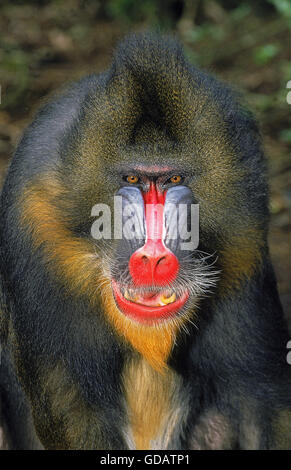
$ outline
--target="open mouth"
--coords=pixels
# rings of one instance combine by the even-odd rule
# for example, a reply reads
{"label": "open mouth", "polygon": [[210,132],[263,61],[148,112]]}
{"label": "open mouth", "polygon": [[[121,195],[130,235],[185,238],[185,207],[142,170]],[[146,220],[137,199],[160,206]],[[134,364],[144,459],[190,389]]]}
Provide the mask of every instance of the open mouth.
{"label": "open mouth", "polygon": [[181,308],[185,305],[189,297],[188,290],[179,295],[173,290],[169,288],[162,290],[150,291],[141,293],[141,290],[129,289],[125,289],[114,280],[112,280],[112,287],[116,303],[120,310],[125,314],[140,322],[151,322],[157,320],[163,320],[168,319],[178,313]]}

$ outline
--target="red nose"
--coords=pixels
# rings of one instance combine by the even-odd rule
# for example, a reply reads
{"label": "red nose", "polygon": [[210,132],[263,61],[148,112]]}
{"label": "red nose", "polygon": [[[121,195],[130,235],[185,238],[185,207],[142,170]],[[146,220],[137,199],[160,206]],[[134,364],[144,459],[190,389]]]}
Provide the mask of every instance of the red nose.
{"label": "red nose", "polygon": [[156,285],[166,285],[171,283],[177,276],[179,268],[179,263],[177,258],[171,251],[166,248],[160,240],[156,241],[148,240],[146,244],[135,252],[131,257],[129,263],[129,270],[134,283],[137,286],[158,284]]}
{"label": "red nose", "polygon": [[147,236],[145,245],[133,253],[129,261],[129,270],[134,284],[138,286],[147,285],[166,285],[171,283],[177,276],[179,268],[179,263],[177,258],[170,250],[166,248],[163,242],[163,216],[164,210],[165,194],[160,193],[152,183],[149,190],[144,196],[146,229]]}

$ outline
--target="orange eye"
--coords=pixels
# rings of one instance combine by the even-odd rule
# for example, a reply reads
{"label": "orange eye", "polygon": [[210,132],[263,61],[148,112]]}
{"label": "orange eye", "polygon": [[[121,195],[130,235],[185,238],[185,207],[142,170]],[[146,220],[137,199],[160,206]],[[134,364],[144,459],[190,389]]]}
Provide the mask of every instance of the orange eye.
{"label": "orange eye", "polygon": [[135,175],[129,175],[128,177],[127,175],[127,179],[126,177],[128,183],[133,184],[137,183],[139,180],[139,178]]}
{"label": "orange eye", "polygon": [[172,183],[179,183],[181,180],[181,176],[179,175],[175,175],[171,177],[170,180]]}

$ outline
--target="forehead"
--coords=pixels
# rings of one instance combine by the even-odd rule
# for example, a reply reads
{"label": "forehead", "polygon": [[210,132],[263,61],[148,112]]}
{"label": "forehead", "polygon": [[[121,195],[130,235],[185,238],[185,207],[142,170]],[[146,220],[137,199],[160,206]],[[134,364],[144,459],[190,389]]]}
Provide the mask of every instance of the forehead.
{"label": "forehead", "polygon": [[[74,166],[78,166],[78,173],[90,176],[88,170],[89,166],[92,170],[98,168],[102,174],[116,174],[131,171],[151,175],[177,171],[181,174],[196,173],[215,173],[216,181],[223,180],[232,169],[236,159],[236,154],[228,128],[228,124],[225,120],[213,96],[200,89],[191,91],[190,95],[179,103],[178,108],[182,116],[172,110],[170,114],[167,109],[159,110],[159,115],[149,113],[148,109],[142,111],[136,100],[131,101],[123,87],[112,91],[111,95],[104,93],[93,100],[89,108],[85,109],[84,119],[75,141],[78,157],[74,162]],[[154,108],[158,103],[151,103]]]}
{"label": "forehead", "polygon": [[127,151],[124,156],[122,151],[118,156],[109,160],[105,165],[105,170],[107,173],[118,174],[126,174],[130,173],[144,175],[144,176],[153,177],[163,175],[173,174],[173,172],[185,175],[191,174],[194,167],[193,160],[195,160],[194,155],[190,155],[186,162],[185,155],[183,160],[180,153],[171,154],[166,151],[157,153],[155,152],[148,152],[140,151],[137,149],[131,152]]}

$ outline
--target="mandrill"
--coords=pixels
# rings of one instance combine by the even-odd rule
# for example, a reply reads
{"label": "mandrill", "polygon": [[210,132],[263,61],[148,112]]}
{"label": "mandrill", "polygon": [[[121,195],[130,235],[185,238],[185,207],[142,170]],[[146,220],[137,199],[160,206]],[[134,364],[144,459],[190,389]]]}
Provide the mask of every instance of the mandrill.
{"label": "mandrill", "polygon": [[118,47],[109,71],[82,79],[42,108],[24,134],[8,170],[0,201],[1,329],[2,355],[0,381],[2,423],[8,447],[14,449],[285,449],[291,447],[291,368],[286,361],[288,333],[281,308],[267,244],[268,206],[265,160],[256,123],[231,88],[186,62],[181,46],[169,38],[147,33],[129,36]]}

